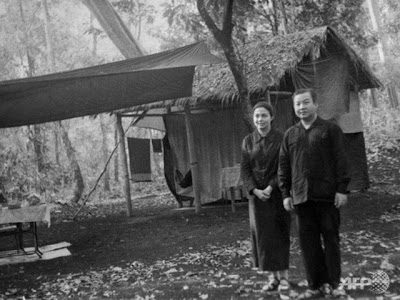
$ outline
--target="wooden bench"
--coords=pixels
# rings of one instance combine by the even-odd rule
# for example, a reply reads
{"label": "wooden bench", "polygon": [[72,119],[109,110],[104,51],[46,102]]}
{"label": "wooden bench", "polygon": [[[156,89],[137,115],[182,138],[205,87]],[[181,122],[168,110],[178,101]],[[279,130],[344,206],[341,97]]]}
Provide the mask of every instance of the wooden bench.
{"label": "wooden bench", "polygon": [[21,251],[26,254],[29,254],[25,251],[24,247],[23,234],[26,233],[30,233],[33,235],[34,249],[34,253],[35,253],[40,257],[42,257],[42,253],[39,249],[38,240],[37,230],[37,226],[36,222],[29,222],[29,226],[24,228],[23,223],[19,223],[11,224],[0,227],[0,237],[3,236],[12,236],[12,234],[15,238],[17,251]]}

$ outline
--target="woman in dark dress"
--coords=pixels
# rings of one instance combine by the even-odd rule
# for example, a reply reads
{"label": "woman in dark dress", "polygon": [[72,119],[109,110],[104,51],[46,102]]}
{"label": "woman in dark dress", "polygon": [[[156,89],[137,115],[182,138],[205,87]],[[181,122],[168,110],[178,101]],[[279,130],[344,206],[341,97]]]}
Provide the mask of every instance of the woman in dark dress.
{"label": "woman in dark dress", "polygon": [[242,150],[241,172],[244,186],[251,197],[249,204],[250,225],[254,264],[260,271],[271,271],[273,275],[263,289],[268,291],[289,289],[288,277],[290,238],[290,216],[283,206],[281,194],[277,182],[277,175],[279,151],[283,137],[282,133],[271,128],[271,123],[274,117],[273,107],[266,102],[258,102],[253,108],[253,121],[256,128],[253,133],[246,136],[243,141]]}

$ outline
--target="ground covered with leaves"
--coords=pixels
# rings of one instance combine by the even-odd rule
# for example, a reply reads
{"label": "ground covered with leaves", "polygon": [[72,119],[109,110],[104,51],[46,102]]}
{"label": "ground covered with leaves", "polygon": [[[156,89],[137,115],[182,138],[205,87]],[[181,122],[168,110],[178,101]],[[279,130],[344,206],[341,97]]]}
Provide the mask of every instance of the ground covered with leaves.
{"label": "ground covered with leaves", "polygon": [[[232,213],[229,205],[212,206],[205,208],[198,215],[192,210],[175,210],[175,200],[167,193],[161,191],[157,194],[133,199],[134,216],[126,218],[124,202],[119,201],[91,204],[84,208],[74,222],[70,218],[78,208],[62,205],[53,207],[51,227],[40,226],[40,240],[43,245],[65,241],[73,244],[69,248],[73,256],[31,263],[0,266],[0,299],[102,299],[106,298],[121,299],[279,299],[278,294],[264,292],[262,288],[267,279],[267,275],[252,269],[247,204],[243,203],[239,205],[236,213]],[[348,205],[342,211],[341,245],[342,251],[343,277],[370,277],[376,270],[383,270],[388,274],[391,281],[386,297],[400,294],[400,238],[399,155],[395,152],[382,155],[376,154],[370,165],[372,188],[368,192],[351,194]],[[294,290],[288,295],[294,297],[305,288],[304,273],[296,232],[296,223],[293,218],[290,266],[290,280]],[[352,298],[376,296],[367,288],[357,288],[348,292]],[[13,246],[13,239],[1,238],[0,251]]]}

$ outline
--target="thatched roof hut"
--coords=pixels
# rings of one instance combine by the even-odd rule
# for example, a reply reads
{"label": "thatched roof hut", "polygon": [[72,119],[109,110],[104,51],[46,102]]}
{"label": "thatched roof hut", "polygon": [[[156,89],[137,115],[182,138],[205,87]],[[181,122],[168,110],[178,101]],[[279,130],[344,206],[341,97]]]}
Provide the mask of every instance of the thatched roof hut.
{"label": "thatched roof hut", "polygon": [[[324,58],[334,53],[339,53],[347,58],[349,62],[349,73],[351,77],[351,82],[358,85],[359,90],[381,87],[381,83],[372,72],[369,67],[356,53],[332,28],[325,26],[305,31],[301,31],[286,35],[279,35],[267,40],[256,40],[249,43],[243,51],[242,56],[246,63],[246,72],[251,98],[257,97],[268,90],[293,92],[295,88],[291,80],[291,75],[299,64]],[[197,76],[192,97],[163,101],[135,107],[134,111],[146,109],[188,105],[199,107],[216,105],[229,106],[237,102],[239,98],[235,82],[232,74],[227,63],[217,65],[200,67]]]}

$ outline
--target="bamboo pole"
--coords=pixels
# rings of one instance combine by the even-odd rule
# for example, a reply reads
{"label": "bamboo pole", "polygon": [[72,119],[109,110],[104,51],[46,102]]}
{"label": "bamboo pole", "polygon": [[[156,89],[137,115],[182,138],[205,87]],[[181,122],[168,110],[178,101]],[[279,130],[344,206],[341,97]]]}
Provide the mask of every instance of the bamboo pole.
{"label": "bamboo pole", "polygon": [[191,122],[191,115],[189,107],[185,107],[185,120],[186,130],[188,145],[189,153],[190,165],[192,176],[195,206],[195,212],[199,214],[201,207],[200,197],[199,180],[199,176],[198,163],[194,141],[193,128]]}
{"label": "bamboo pole", "polygon": [[128,168],[128,164],[126,152],[125,137],[124,131],[122,125],[122,119],[120,114],[117,114],[116,121],[116,126],[118,131],[120,142],[120,155],[122,162],[122,172],[124,180],[124,191],[127,204],[127,216],[130,217],[132,216],[132,205],[131,200],[130,185]]}

